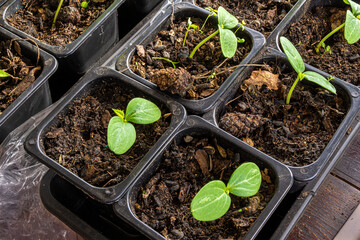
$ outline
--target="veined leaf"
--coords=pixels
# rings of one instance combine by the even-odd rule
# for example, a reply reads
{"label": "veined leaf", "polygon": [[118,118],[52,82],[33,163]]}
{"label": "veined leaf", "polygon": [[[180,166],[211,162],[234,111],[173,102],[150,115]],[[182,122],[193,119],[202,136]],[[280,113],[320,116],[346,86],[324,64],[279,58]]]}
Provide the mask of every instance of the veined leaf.
{"label": "veined leaf", "polygon": [[126,110],[126,114],[125,119],[130,122],[132,122],[138,124],[149,124],[157,121],[161,116],[161,112],[159,108],[152,102],[148,100],[141,98],[133,98],[128,104]]}
{"label": "veined leaf", "polygon": [[305,77],[303,78],[307,79],[307,80],[317,84],[322,87],[335,94],[336,94],[336,88],[325,78],[321,75],[315,72],[309,71],[305,71],[307,72],[304,72]]}
{"label": "veined leaf", "polygon": [[219,28],[220,38],[220,42],[222,51],[224,56],[228,58],[229,58],[233,57],[236,52],[237,48],[237,39],[235,35],[231,30]]}
{"label": "veined leaf", "polygon": [[344,35],[349,44],[352,44],[356,42],[360,39],[360,19],[356,18],[351,12],[350,10],[347,10],[346,16],[345,27],[345,31]]}
{"label": "veined leaf", "polygon": [[134,143],[136,139],[136,132],[134,126],[130,123],[124,121],[121,117],[115,116],[110,119],[108,126],[107,133],[107,138],[109,149],[115,153],[116,154],[122,154],[129,150]]}
{"label": "veined leaf", "polygon": [[200,191],[196,194],[191,203],[191,211],[194,218],[200,221],[212,221],[224,215],[228,210],[230,208],[231,200],[230,196],[226,192],[226,186],[222,181],[216,180],[208,183],[200,189]]}
{"label": "veined leaf", "polygon": [[356,18],[359,14],[360,16],[360,4],[357,3],[351,0],[348,0],[349,3],[351,7],[352,11],[352,12]]}
{"label": "veined leaf", "polygon": [[238,21],[236,17],[231,14],[226,10],[222,7],[220,6],[218,9],[218,22],[220,26],[220,28],[227,29],[231,29],[237,26],[239,22]]}
{"label": "veined leaf", "polygon": [[305,66],[301,56],[295,47],[288,39],[284,37],[280,37],[280,42],[284,51],[284,52],[288,59],[290,63],[293,67],[295,71],[299,74],[301,72],[305,71]]}
{"label": "veined leaf", "polygon": [[249,162],[241,165],[235,170],[231,176],[227,186],[230,192],[231,193],[237,196],[243,197],[247,197],[255,195],[258,191],[260,187],[261,183],[261,175],[260,170],[256,164],[251,162]]}

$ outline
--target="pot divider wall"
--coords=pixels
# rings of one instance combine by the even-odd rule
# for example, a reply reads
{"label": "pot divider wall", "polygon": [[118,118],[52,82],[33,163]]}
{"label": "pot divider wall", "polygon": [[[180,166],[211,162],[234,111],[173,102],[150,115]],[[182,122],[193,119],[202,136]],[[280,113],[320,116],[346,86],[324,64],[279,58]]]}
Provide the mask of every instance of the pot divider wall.
{"label": "pot divider wall", "polygon": [[[39,64],[42,68],[41,73],[31,85],[0,115],[0,144],[9,133],[33,115],[44,109],[52,103],[48,80],[52,74],[57,70],[57,62],[55,58],[49,54],[26,41],[18,41],[23,55],[35,62],[39,53],[40,55],[40,59]],[[0,27],[0,34],[1,40],[19,39],[19,37],[5,29]]]}
{"label": "pot divider wall", "polygon": [[[112,203],[121,197],[125,192],[131,183],[147,165],[149,160],[161,149],[165,142],[182,123],[184,121],[186,114],[185,110],[181,105],[162,95],[158,92],[134,81],[128,77],[111,69],[103,68],[97,68],[91,71],[82,78],[61,100],[59,106],[46,117],[28,137],[25,146],[26,150],[40,161],[45,164],[50,168],[54,170],[61,176],[93,198],[103,203]],[[142,159],[139,159],[137,164],[128,176],[120,182],[115,185],[108,187],[96,187],[90,184],[58,163],[58,159],[52,159],[45,154],[42,148],[42,144],[44,140],[44,135],[52,125],[57,124],[59,115],[66,115],[69,107],[76,99],[87,96],[89,91],[95,87],[100,86],[104,82],[109,82],[134,92],[138,96],[144,95],[148,99],[158,104],[161,104],[167,107],[171,113],[172,119],[169,127],[151,149],[145,155]]]}
{"label": "pot divider wall", "polygon": [[[151,42],[160,31],[170,24],[170,20],[173,10],[172,5],[170,4],[163,8],[161,14],[156,15],[155,18],[151,19],[151,24],[147,30],[141,29],[141,32],[137,32],[135,37],[123,47],[124,51],[119,54],[116,65],[116,69],[144,84],[152,88],[157,88],[157,85],[134,73],[130,68],[130,62],[135,52],[135,45],[143,45],[145,46]],[[198,114],[208,111],[219,98],[225,90],[226,88],[230,86],[232,82],[236,81],[236,77],[242,70],[244,66],[239,66],[223,83],[217,91],[208,97],[198,100],[190,100],[166,93],[167,95],[171,95],[171,97],[185,106],[190,112]],[[251,50],[241,63],[241,65],[245,65],[261,50],[265,43],[265,38],[258,32],[245,27],[244,31],[239,31],[237,33],[238,37],[243,38],[248,42],[251,42],[252,47]],[[207,11],[191,4],[187,3],[175,3],[174,8],[175,18],[184,17],[200,17],[204,19],[207,17],[208,13]],[[214,17],[212,17],[210,21],[214,21]]]}
{"label": "pot divider wall", "polygon": [[[339,145],[343,140],[349,137],[346,132],[350,124],[356,116],[360,100],[358,96],[360,95],[360,89],[339,79],[335,78],[331,81],[335,86],[339,95],[343,97],[348,109],[346,115],[324,150],[318,159],[309,165],[307,165],[300,167],[288,166],[292,172],[295,180],[293,190],[297,190],[307,182],[313,179],[320,171],[326,162],[331,161],[337,161],[333,157],[335,151],[342,151],[347,147]],[[234,96],[237,92],[241,84],[236,85],[234,84],[224,95],[221,101],[218,102],[212,110],[204,115],[203,117],[218,127],[220,117],[224,114],[225,106]],[[264,62],[266,63],[272,60],[280,65],[285,64],[292,69],[287,60],[285,55],[273,49],[269,49],[270,53],[259,60],[256,63],[260,64]],[[239,76],[241,83],[248,78],[255,67],[249,67],[243,72]],[[306,64],[306,70],[310,70],[318,73],[322,75],[326,78],[330,78],[330,75],[322,72]]]}
{"label": "pot divider wall", "polygon": [[29,35],[9,25],[6,18],[15,13],[19,9],[24,8],[21,4],[21,0],[9,0],[0,10],[1,16],[0,21],[0,25],[23,38],[32,38],[39,46],[41,48],[53,55],[58,59],[61,69],[69,69],[78,74],[83,74],[119,40],[119,34],[117,13],[117,9],[123,4],[124,0],[115,0],[105,12],[96,20],[74,41],[68,44],[60,46],[54,46],[44,43]]}
{"label": "pot divider wall", "polygon": [[[275,191],[273,196],[270,201],[247,233],[244,239],[254,239],[265,223],[274,211],[288,191],[291,187],[293,179],[291,173],[287,167],[275,161],[269,157],[243,143],[234,137],[226,133],[222,130],[210,124],[201,118],[196,116],[190,116],[184,125],[176,134],[172,136],[172,141],[167,142],[166,149],[169,149],[171,142],[175,140],[177,146],[182,143],[185,136],[195,136],[210,138],[216,138],[221,146],[230,149],[235,153],[239,153],[241,162],[249,161],[254,162],[262,169],[267,168],[271,173],[273,183],[275,183]],[[114,208],[119,217],[146,236],[151,239],[165,239],[162,235],[141,221],[134,213],[134,205],[140,190],[156,172],[163,158],[164,148],[152,159],[151,162],[129,189],[126,195],[116,203],[114,204]]]}

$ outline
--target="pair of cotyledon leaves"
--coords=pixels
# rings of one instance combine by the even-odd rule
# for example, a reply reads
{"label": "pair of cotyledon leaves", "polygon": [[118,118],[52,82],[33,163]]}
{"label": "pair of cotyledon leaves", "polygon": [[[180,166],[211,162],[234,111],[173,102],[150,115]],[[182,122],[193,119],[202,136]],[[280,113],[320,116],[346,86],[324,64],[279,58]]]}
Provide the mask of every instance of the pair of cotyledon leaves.
{"label": "pair of cotyledon leaves", "polygon": [[227,212],[230,207],[231,203],[230,193],[240,197],[247,197],[255,195],[259,190],[261,183],[261,174],[258,167],[255,163],[249,162],[241,165],[235,170],[231,176],[227,185],[223,182],[219,180],[212,181],[203,186],[193,199],[191,203],[191,211],[194,218],[200,221],[211,221],[221,217]]}
{"label": "pair of cotyledon leaves", "polygon": [[157,121],[161,116],[161,111],[155,104],[148,100],[141,98],[133,98],[128,104],[126,110],[126,115],[123,111],[116,109],[112,110],[118,115],[111,118],[108,125],[107,135],[108,145],[110,150],[117,154],[122,154],[129,150],[134,143],[136,139],[136,131],[134,126],[130,122],[137,124],[149,124]]}
{"label": "pair of cotyledon leaves", "polygon": [[315,83],[333,93],[336,94],[336,90],[334,86],[325,78],[321,75],[315,72],[309,71],[305,71],[305,65],[303,61],[301,56],[295,47],[288,39],[284,37],[280,37],[280,42],[285,53],[290,63],[296,72],[301,76],[300,79],[301,80],[304,78],[311,82]]}
{"label": "pair of cotyledon leaves", "polygon": [[236,52],[237,48],[237,38],[233,31],[229,30],[235,28],[239,23],[236,17],[231,14],[222,7],[220,6],[218,9],[218,27],[219,31],[221,48],[224,56],[228,58],[229,58],[233,57]]}
{"label": "pair of cotyledon leaves", "polygon": [[351,11],[347,9],[345,25],[345,30],[344,35],[349,44],[352,44],[356,42],[360,39],[360,5],[350,0],[344,0],[345,3],[350,5],[351,7]]}

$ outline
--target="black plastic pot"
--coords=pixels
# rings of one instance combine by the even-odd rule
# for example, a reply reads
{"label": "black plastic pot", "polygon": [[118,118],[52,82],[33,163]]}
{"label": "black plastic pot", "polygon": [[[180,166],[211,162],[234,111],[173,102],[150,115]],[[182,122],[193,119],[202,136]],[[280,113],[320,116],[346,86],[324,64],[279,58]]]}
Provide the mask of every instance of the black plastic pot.
{"label": "black plastic pot", "polygon": [[[327,6],[342,7],[349,6],[344,3],[344,1],[338,0],[299,0],[298,4],[297,5],[295,9],[294,7],[289,15],[285,18],[283,20],[272,33],[269,37],[267,45],[270,47],[276,48],[278,50],[282,52],[282,50],[279,41],[280,37],[284,35],[287,31],[292,23],[294,23],[301,19],[308,11],[317,6]],[[360,0],[353,0],[356,2],[360,3]]]}
{"label": "black plastic pot", "polygon": [[[293,179],[291,173],[287,167],[273,160],[269,157],[243,143],[234,137],[226,133],[222,130],[210,124],[198,116],[189,116],[186,122],[183,126],[172,138],[179,144],[183,143],[183,138],[188,135],[210,137],[216,137],[223,147],[228,147],[239,153],[241,158],[245,161],[251,161],[256,163],[261,169],[268,168],[274,178],[272,179],[276,186],[275,194],[249,231],[244,239],[253,239],[258,233],[291,187]],[[127,223],[146,236],[151,239],[165,239],[163,236],[144,223],[137,217],[133,211],[139,191],[149,180],[156,172],[161,162],[164,151],[170,147],[171,142],[169,140],[165,148],[158,152],[151,162],[129,189],[126,195],[116,203],[114,204],[114,208],[119,217]]]}
{"label": "black plastic pot", "polygon": [[[349,109],[344,119],[328,144],[319,158],[311,164],[301,167],[288,166],[292,172],[295,180],[293,189],[292,191],[296,190],[305,185],[305,183],[311,180],[317,175],[327,161],[334,161],[338,160],[333,156],[334,151],[342,152],[345,149],[346,145],[341,145],[342,141],[350,136],[346,133],[359,108],[360,100],[360,89],[339,79],[335,78],[331,81],[335,86],[339,95],[343,96],[346,103]],[[218,102],[210,112],[204,115],[203,117],[218,127],[218,119],[224,114],[225,104],[232,99],[237,92],[240,85],[233,85],[229,90],[222,100]],[[286,64],[291,69],[289,62],[284,54],[273,49],[267,49],[270,53],[255,63],[259,63],[268,62],[272,60],[279,64]],[[249,67],[239,75],[240,82],[248,78],[255,67]],[[316,72],[322,75],[326,78],[330,78],[330,75],[322,72],[315,68],[305,64],[307,70]]]}
{"label": "black plastic pot", "polygon": [[[91,197],[103,203],[112,203],[121,197],[125,192],[131,183],[137,178],[140,173],[147,165],[150,159],[159,151],[174,132],[185,121],[186,113],[184,107],[168,98],[163,96],[158,92],[143,85],[116,71],[106,68],[96,68],[85,75],[60,101],[61,101],[57,108],[52,111],[28,136],[25,145],[26,150],[40,161],[52,169],[58,174],[73,184]],[[76,99],[87,96],[90,89],[100,85],[103,81],[110,82],[114,82],[125,88],[133,90],[138,95],[143,95],[148,99],[159,105],[161,104],[167,107],[172,114],[172,118],[170,126],[163,135],[138,163],[129,175],[121,182],[115,185],[108,187],[96,187],[88,183],[59,164],[57,160],[53,160],[45,154],[41,146],[42,139],[49,128],[57,122],[57,117],[61,114],[66,114],[67,109],[74,99]]]}
{"label": "black plastic pot", "polygon": [[[52,74],[57,70],[57,62],[54,57],[26,41],[18,41],[21,47],[22,54],[34,62],[36,62],[39,50],[40,58],[40,64],[42,68],[42,72],[34,82],[0,115],[0,144],[9,133],[24,122],[33,115],[44,109],[52,103],[48,80]],[[19,38],[19,37],[5,29],[0,27],[0,39],[5,40]]]}
{"label": "black plastic pot", "polygon": [[[173,10],[173,6],[171,4],[167,4],[154,18],[150,20],[151,23],[147,29],[141,29],[131,41],[128,41],[119,55],[116,65],[116,69],[144,84],[152,88],[157,88],[157,85],[145,79],[131,71],[130,64],[131,59],[135,52],[135,45],[146,45],[153,40],[160,30],[165,28],[169,25]],[[182,104],[192,113],[199,114],[208,111],[230,85],[235,81],[238,74],[242,71],[243,67],[240,66],[234,71],[215,93],[208,97],[198,100],[188,100],[166,93],[167,95],[171,95],[171,97]],[[256,31],[245,27],[244,31],[238,31],[238,36],[245,39],[247,42],[251,42],[252,48],[250,52],[247,56],[240,64],[246,64],[261,50],[265,43],[265,39],[263,35]],[[174,3],[174,13],[176,18],[180,17],[193,16],[200,17],[205,19],[208,15],[207,11],[191,4],[187,3]],[[214,17],[210,19],[214,22]]]}
{"label": "black plastic pot", "polygon": [[163,0],[135,0],[131,1],[131,3],[136,10],[137,12],[142,13],[146,13],[150,12],[153,8]]}
{"label": "black plastic pot", "polygon": [[54,46],[44,43],[29,35],[15,28],[8,24],[6,18],[13,14],[19,9],[24,8],[21,4],[21,0],[9,0],[0,10],[1,17],[0,20],[0,25],[23,38],[31,38],[43,49],[56,57],[59,62],[60,67],[63,69],[67,69],[79,74],[83,74],[103,55],[119,40],[119,34],[117,12],[117,8],[126,0],[115,0],[109,8],[94,22],[88,27],[86,31],[82,34],[74,41],[68,44],[60,46]]}
{"label": "black plastic pot", "polygon": [[121,236],[122,239],[131,240],[139,240],[143,239],[143,236],[120,220],[115,214],[111,205],[102,204],[90,198],[77,188],[64,179],[55,174],[53,171],[49,170],[43,178],[42,177],[40,188],[40,195],[42,202],[46,208],[50,212],[86,239],[102,240],[109,239],[117,239]]}

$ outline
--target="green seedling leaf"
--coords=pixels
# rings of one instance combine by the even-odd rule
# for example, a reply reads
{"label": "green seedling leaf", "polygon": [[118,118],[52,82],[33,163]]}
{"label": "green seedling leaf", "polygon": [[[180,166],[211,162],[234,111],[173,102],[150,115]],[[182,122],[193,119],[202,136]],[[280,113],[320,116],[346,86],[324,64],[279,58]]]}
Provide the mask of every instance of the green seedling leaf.
{"label": "green seedling leaf", "polygon": [[350,4],[348,0],[343,0],[344,2],[345,3],[349,5]]}
{"label": "green seedling leaf", "polygon": [[3,78],[11,76],[9,75],[11,74],[9,74],[6,72],[2,70],[0,70],[0,78]]}
{"label": "green seedling leaf", "polygon": [[234,33],[230,30],[229,29],[225,29],[219,28],[220,34],[220,42],[222,51],[224,56],[228,58],[229,58],[233,57],[236,52],[237,48],[237,38]]}
{"label": "green seedling leaf", "polygon": [[305,73],[304,71],[304,78],[307,80],[317,84],[322,87],[335,94],[336,94],[336,88],[325,78],[321,75],[315,72],[310,71],[306,71]]}
{"label": "green seedling leaf", "polygon": [[260,169],[258,167],[255,163],[249,162],[241,165],[235,170],[231,176],[229,181],[227,187],[231,193],[237,196],[242,197],[247,197],[255,195],[258,191],[260,187],[262,178],[261,177]]}
{"label": "green seedling leaf", "polygon": [[123,111],[118,109],[112,109],[115,113],[116,114],[120,117],[120,118],[125,119],[125,115]]}
{"label": "green seedling leaf", "polygon": [[350,5],[351,6],[352,12],[356,18],[359,14],[360,16],[360,4],[357,3],[353,1],[350,0],[348,1]]}
{"label": "green seedling leaf", "polygon": [[81,7],[83,8],[87,8],[88,6],[88,2],[84,1],[82,2],[81,3]]}
{"label": "green seedling leaf", "polygon": [[222,181],[216,180],[208,183],[200,189],[200,191],[196,194],[191,203],[191,211],[194,218],[200,221],[212,221],[223,216],[227,212],[230,207],[231,201],[230,197],[226,191],[226,186]]}
{"label": "green seedling leaf", "polygon": [[284,37],[280,37],[280,42],[285,53],[290,63],[298,74],[304,71],[305,71],[305,66],[301,56],[295,47],[288,39]]}
{"label": "green seedling leaf", "polygon": [[134,127],[131,123],[125,122],[125,120],[120,117],[116,116],[111,118],[108,125],[107,134],[107,138],[109,149],[115,153],[116,154],[122,154],[129,150],[134,143],[136,139],[136,132]]}
{"label": "green seedling leaf", "polygon": [[356,18],[351,12],[350,10],[347,10],[346,17],[345,26],[345,30],[344,35],[349,44],[352,44],[356,42],[360,39],[360,19]]}
{"label": "green seedling leaf", "polygon": [[231,14],[226,10],[222,7],[220,6],[218,9],[218,22],[221,28],[226,29],[231,29],[237,26],[239,22],[238,21],[236,17]]}
{"label": "green seedling leaf", "polygon": [[141,98],[133,98],[128,104],[125,117],[126,121],[132,122],[138,124],[149,124],[157,121],[161,116],[161,111],[155,104],[148,100]]}

